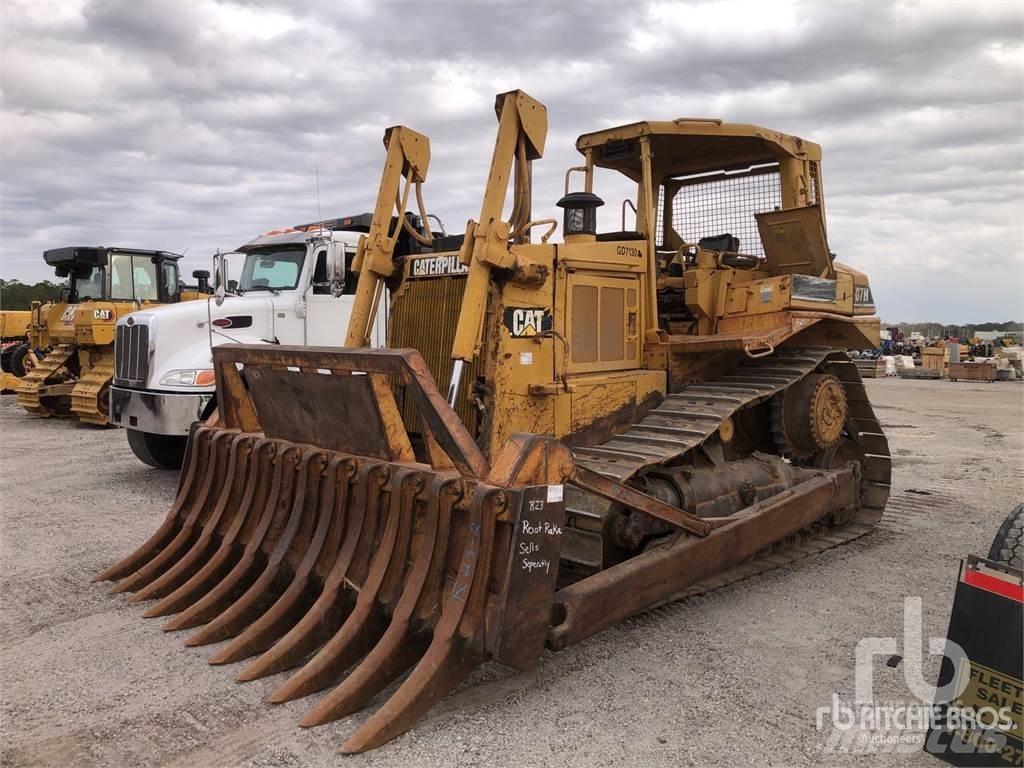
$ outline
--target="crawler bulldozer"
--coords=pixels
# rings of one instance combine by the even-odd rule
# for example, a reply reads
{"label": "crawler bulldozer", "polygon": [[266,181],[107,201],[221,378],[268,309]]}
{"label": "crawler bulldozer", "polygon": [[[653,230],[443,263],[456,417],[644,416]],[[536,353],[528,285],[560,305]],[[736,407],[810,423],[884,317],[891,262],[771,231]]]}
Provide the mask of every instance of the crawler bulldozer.
{"label": "crawler bulldozer", "polygon": [[[638,612],[733,582],[862,536],[881,518],[889,491],[890,459],[885,437],[846,350],[877,346],[880,332],[867,277],[834,261],[827,239],[819,145],[757,126],[701,119],[635,123],[579,136],[582,164],[566,173],[562,243],[548,242],[557,221],[532,219],[531,167],[544,153],[546,108],[520,90],[497,97],[498,132],[479,219],[469,222],[460,243],[439,236],[416,253],[395,257],[410,191],[427,179],[427,139],[401,126],[387,130],[388,153],[373,222],[356,255],[357,297],[345,348],[224,345],[213,350],[219,412],[192,430],[177,497],[164,523],[138,550],[97,576],[148,605],[145,617],[170,616],[164,630],[191,630],[188,646],[227,641],[209,658],[212,665],[248,661],[236,675],[239,682],[287,672],[269,701],[284,702],[326,690],[300,724],[319,725],[358,711],[389,689],[341,748],[360,753],[401,735],[484,661],[531,669],[546,648],[560,650]],[[636,199],[624,202],[618,231],[599,231],[596,180],[603,173],[619,173],[635,185]],[[383,290],[392,291],[388,349],[364,348]]]}
{"label": "crawler bulldozer", "polygon": [[178,262],[180,255],[160,251],[99,247],[68,247],[44,251],[44,261],[55,269],[56,275],[70,281],[61,302],[33,302],[28,333],[32,348],[50,348],[43,360],[35,359],[17,386],[17,401],[27,412],[43,416],[70,417],[85,423],[104,425],[109,423],[109,389],[113,374],[115,329],[118,318],[148,305],[201,298],[203,289],[186,289],[179,279]]}
{"label": "crawler bulldozer", "polygon": [[26,360],[31,353],[28,330],[32,314],[26,310],[0,310],[0,393],[14,392],[20,384],[20,378],[25,375],[34,362]]}

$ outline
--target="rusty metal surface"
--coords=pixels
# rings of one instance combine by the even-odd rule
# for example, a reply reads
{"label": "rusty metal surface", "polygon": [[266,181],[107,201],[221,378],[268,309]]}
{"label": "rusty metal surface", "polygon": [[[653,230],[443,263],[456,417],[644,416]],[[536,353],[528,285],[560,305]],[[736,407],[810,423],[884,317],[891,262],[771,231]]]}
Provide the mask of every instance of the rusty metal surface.
{"label": "rusty metal surface", "polygon": [[245,375],[256,411],[265,434],[270,437],[389,460],[395,459],[390,450],[369,377],[365,376],[332,376],[306,371],[293,371],[262,366],[246,370]]}
{"label": "rusty metal surface", "polygon": [[711,531],[713,526],[705,520],[630,487],[611,480],[578,464],[573,479],[573,484],[587,491],[610,501],[618,502],[651,517],[664,521],[672,526],[704,537]]}
{"label": "rusty metal surface", "polygon": [[718,528],[706,538],[679,537],[671,545],[657,547],[561,590],[555,595],[555,615],[561,619],[549,630],[548,645],[556,650],[579,641],[637,612],[639,606],[652,606],[664,601],[680,590],[727,567],[740,564],[774,541],[792,534],[819,519],[823,511],[858,507],[858,479],[856,470],[849,468],[812,479],[745,510],[728,524]]}
{"label": "rusty metal surface", "polygon": [[137,551],[96,578],[116,581],[112,592],[132,592],[131,601],[153,600],[145,616],[170,616],[164,630],[196,629],[184,642],[190,646],[229,641],[208,660],[214,665],[249,660],[236,679],[244,682],[291,669],[296,670],[269,698],[275,704],[332,688],[300,722],[304,727],[329,722],[358,709],[407,671],[410,676],[342,747],[350,752],[373,748],[403,732],[488,657],[527,668],[542,652],[559,553],[557,531],[564,514],[560,489],[571,468],[568,451],[553,440],[519,435],[495,461],[489,478],[464,478],[457,471],[420,464],[397,464],[230,429],[194,428],[177,499],[160,529]]}
{"label": "rusty metal surface", "polygon": [[[261,395],[242,385],[245,368],[260,370],[261,377],[268,368],[280,372],[282,376],[324,370],[326,379],[336,380],[351,374],[371,376],[375,374],[397,378],[406,384],[406,391],[414,398],[425,428],[459,471],[465,477],[485,477],[490,469],[488,461],[458,417],[440,393],[422,356],[414,349],[342,349],[321,347],[255,346],[228,344],[213,348],[218,393],[224,393],[223,416],[225,426],[246,431],[262,431],[257,416],[260,409],[253,400]],[[361,428],[348,421],[336,424],[339,431],[319,438],[334,446],[351,446],[359,440],[353,435]],[[385,427],[398,414],[392,400],[386,413],[381,403],[382,389],[377,389],[372,408]],[[274,408],[276,402],[269,400],[263,404],[264,409]],[[304,435],[304,443],[317,438],[317,434]],[[324,388],[338,387],[335,380]]]}

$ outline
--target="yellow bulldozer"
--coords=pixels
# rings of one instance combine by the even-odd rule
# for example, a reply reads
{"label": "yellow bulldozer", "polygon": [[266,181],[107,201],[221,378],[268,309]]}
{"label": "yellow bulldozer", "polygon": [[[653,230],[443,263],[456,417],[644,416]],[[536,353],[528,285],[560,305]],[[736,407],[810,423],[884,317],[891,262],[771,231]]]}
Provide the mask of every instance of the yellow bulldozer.
{"label": "yellow bulldozer", "polygon": [[[411,187],[419,194],[430,157],[426,138],[400,125],[384,135],[388,153],[373,222],[352,264],[359,275],[347,348],[223,345],[213,350],[219,412],[192,430],[177,497],[164,523],[137,551],[97,576],[136,601],[153,600],[144,616],[171,616],[165,630],[195,629],[186,645],[229,641],[210,657],[212,665],[250,660],[236,675],[240,682],[293,670],[269,699],[280,703],[332,687],[300,723],[311,727],[355,712],[404,675],[392,694],[342,745],[345,753],[372,749],[401,734],[481,664],[491,660],[525,670],[537,664],[543,648],[562,649],[638,612],[741,579],[861,536],[881,518],[889,491],[890,459],[885,437],[847,350],[877,346],[880,331],[866,276],[836,263],[827,243],[819,145],[764,128],[705,119],[640,122],[581,135],[576,144],[584,162],[566,174],[562,243],[548,242],[556,221],[532,219],[531,162],[542,157],[547,127],[545,107],[521,91],[497,96],[498,132],[479,220],[469,222],[460,244],[439,236],[420,253],[395,257]],[[636,185],[634,226],[598,232],[598,170],[620,174]],[[364,347],[383,290],[391,291],[389,349]]]}
{"label": "yellow bulldozer", "polygon": [[60,302],[33,302],[28,332],[34,348],[50,348],[43,360],[36,360],[17,385],[17,402],[30,413],[45,416],[71,417],[90,424],[108,425],[108,394],[113,373],[115,328],[118,318],[149,305],[201,298],[208,294],[205,284],[206,271],[193,273],[200,281],[199,288],[186,288],[180,280],[178,265],[180,255],[162,251],[107,247],[66,247],[44,251],[44,261],[53,267],[58,278],[68,278],[68,286]]}
{"label": "yellow bulldozer", "polygon": [[20,380],[34,364],[34,358],[29,357],[31,353],[28,331],[31,320],[31,312],[26,310],[0,310],[0,393],[14,392],[20,384]]}

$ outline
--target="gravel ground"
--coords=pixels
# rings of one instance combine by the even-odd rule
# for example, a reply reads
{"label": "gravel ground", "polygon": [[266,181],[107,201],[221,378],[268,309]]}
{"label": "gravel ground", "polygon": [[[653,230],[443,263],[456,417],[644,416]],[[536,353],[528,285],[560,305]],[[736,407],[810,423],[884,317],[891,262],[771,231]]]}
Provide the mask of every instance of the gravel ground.
{"label": "gravel ground", "polygon": [[[138,545],[157,527],[174,497],[176,478],[137,463],[120,432],[28,417],[9,396],[0,401],[2,438],[0,560],[0,763],[15,766],[315,766],[580,765],[589,768],[605,765],[940,765],[920,752],[859,754],[825,751],[831,726],[816,730],[816,710],[853,693],[855,644],[864,636],[902,637],[904,595],[922,598],[924,636],[944,636],[959,559],[969,553],[985,554],[1000,521],[1024,495],[1024,387],[1014,383],[981,384],[884,379],[867,382],[894,454],[894,490],[884,524],[861,540],[707,595],[636,617],[558,654],[546,654],[535,672],[525,675],[490,664],[446,700],[412,731],[376,752],[343,759],[336,749],[366,713],[308,731],[296,725],[315,697],[275,707],[262,702],[284,676],[242,685],[232,683],[232,671],[203,663],[218,646],[190,649],[141,615],[142,609],[90,582],[92,575]],[[874,676],[876,701],[912,701],[902,670],[877,661]],[[924,678],[934,680],[935,658],[928,658]]]}

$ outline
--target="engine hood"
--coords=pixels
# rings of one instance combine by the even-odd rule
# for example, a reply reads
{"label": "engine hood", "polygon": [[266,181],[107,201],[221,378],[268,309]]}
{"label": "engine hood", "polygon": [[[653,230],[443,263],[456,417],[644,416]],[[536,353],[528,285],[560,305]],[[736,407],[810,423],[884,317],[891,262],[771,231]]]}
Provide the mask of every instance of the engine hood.
{"label": "engine hood", "polygon": [[198,388],[159,384],[161,378],[171,370],[200,370],[212,368],[211,347],[226,343],[266,343],[274,338],[274,305],[267,295],[228,297],[219,307],[213,299],[161,306],[133,313],[118,320],[117,342],[115,346],[115,381],[120,385],[173,392],[195,392]]}

